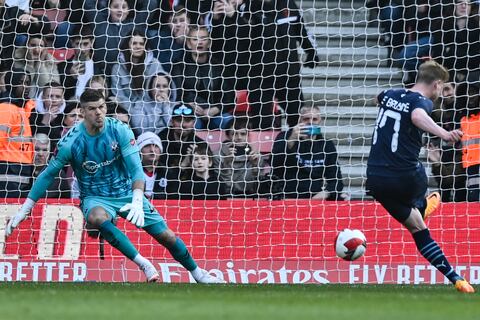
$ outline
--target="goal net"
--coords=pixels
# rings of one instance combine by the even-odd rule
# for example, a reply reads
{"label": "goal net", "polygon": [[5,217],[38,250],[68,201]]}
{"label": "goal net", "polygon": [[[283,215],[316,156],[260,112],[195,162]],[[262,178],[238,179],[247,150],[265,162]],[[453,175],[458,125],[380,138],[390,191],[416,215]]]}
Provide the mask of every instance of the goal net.
{"label": "goal net", "polygon": [[[125,146],[103,133],[87,139],[88,131],[69,144],[72,165],[61,170],[26,220],[7,238],[6,224],[18,211],[38,177],[61,149],[57,144],[84,121],[94,121],[80,103],[82,95],[92,89],[100,91],[106,102],[102,112],[132,128],[132,143],[140,152],[145,182],[145,195],[178,237],[182,238],[199,266],[230,283],[371,283],[426,284],[445,283],[446,279],[419,255],[409,233],[369,196],[365,187],[366,166],[377,115],[376,96],[385,89],[408,87],[414,82],[419,65],[431,58],[447,67],[451,79],[434,105],[432,118],[447,130],[460,128],[462,121],[470,120],[477,129],[480,94],[480,26],[477,1],[313,0],[259,1],[255,0],[195,1],[186,0],[16,1],[0,1],[1,52],[0,79],[0,281],[145,281],[143,273],[85,222],[85,196],[116,196],[121,184],[114,184]],[[450,145],[427,135],[420,157],[429,177],[429,191],[439,191],[444,203],[427,224],[432,234],[458,272],[474,283],[480,283],[479,192],[480,179],[478,149],[465,170],[461,143]],[[143,256],[155,263],[163,282],[195,282],[188,272],[153,238],[121,217],[114,207],[114,221]],[[369,243],[364,257],[352,262],[343,261],[335,255],[334,242],[338,233],[345,228],[362,230]],[[471,143],[478,146],[478,130]]]}

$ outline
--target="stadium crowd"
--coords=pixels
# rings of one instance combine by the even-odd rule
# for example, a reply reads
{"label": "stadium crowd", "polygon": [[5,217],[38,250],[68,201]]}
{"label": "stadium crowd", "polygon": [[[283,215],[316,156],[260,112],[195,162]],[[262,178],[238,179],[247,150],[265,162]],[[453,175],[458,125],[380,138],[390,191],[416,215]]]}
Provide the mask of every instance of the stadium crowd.
{"label": "stadium crowd", "polygon": [[390,63],[404,70],[404,83],[408,86],[414,83],[418,67],[425,61],[433,59],[446,67],[450,74],[450,81],[444,88],[443,96],[436,101],[432,118],[447,130],[462,129],[465,135],[463,141],[453,145],[445,143],[437,139],[431,139],[428,143],[428,159],[432,164],[432,172],[437,182],[443,201],[480,201],[480,159],[478,137],[480,126],[480,24],[479,8],[480,0],[410,0],[406,1],[390,0],[371,0],[366,4],[370,9],[370,23],[375,24],[377,21],[383,35],[382,42],[389,50]]}
{"label": "stadium crowd", "polygon": [[[221,199],[234,197],[307,198],[330,200],[347,200],[335,145],[322,135],[320,107],[305,103],[302,93],[300,67],[314,68],[319,61],[314,43],[308,35],[299,9],[294,0],[169,0],[90,0],[80,1],[52,0],[0,0],[1,57],[0,76],[0,197],[24,197],[35,178],[53,154],[59,139],[83,118],[78,99],[86,87],[100,90],[104,95],[109,114],[132,127],[142,156],[146,183],[145,195],[154,199]],[[478,121],[480,98],[480,50],[478,5],[468,1],[379,1],[368,2],[377,9],[385,45],[391,48],[392,61],[411,77],[427,56],[444,64],[451,72],[451,81],[437,107],[436,120],[446,126],[466,126],[469,119]],[[432,141],[429,154],[446,201],[480,200],[480,159],[460,160],[462,145],[451,147]],[[75,178],[67,167],[49,190],[49,197],[78,197]],[[275,142],[265,150],[252,141],[264,132],[276,136]],[[207,139],[213,134],[219,137],[221,144],[210,144]]]}

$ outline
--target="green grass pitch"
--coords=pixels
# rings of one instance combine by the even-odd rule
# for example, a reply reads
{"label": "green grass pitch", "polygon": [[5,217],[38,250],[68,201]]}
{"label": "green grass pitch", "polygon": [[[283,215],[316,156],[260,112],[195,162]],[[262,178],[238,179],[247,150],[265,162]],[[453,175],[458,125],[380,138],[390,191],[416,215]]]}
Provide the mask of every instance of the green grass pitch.
{"label": "green grass pitch", "polygon": [[480,319],[480,293],[468,295],[457,293],[452,286],[403,286],[387,285],[379,286],[317,285],[211,285],[173,284],[120,284],[98,283],[1,283],[0,288],[0,319],[47,319],[51,320],[72,319],[92,320],[147,319],[233,319],[251,320],[264,319],[287,319],[292,320],[315,319],[358,320],[362,319],[381,320],[447,319],[452,320]]}

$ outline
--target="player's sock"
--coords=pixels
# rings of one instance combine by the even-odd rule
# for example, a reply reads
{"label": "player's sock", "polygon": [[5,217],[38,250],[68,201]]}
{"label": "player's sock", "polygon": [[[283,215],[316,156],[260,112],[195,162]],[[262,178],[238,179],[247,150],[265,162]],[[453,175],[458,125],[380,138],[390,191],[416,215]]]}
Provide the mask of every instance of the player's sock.
{"label": "player's sock", "polygon": [[151,265],[153,266],[149,260],[145,258],[139,253],[131,260],[136,263],[139,267],[145,265]]}
{"label": "player's sock", "polygon": [[175,244],[171,247],[167,248],[175,260],[177,261],[189,271],[195,270],[197,268],[197,264],[196,263],[191,256],[183,241],[178,237],[177,236]]}
{"label": "player's sock", "polygon": [[420,252],[424,257],[453,283],[462,278],[458,275],[450,265],[444,254],[439,246],[436,241],[431,238],[429,230],[426,229],[412,234],[415,241],[417,247]]}
{"label": "player's sock", "polygon": [[104,239],[128,258],[132,261],[138,254],[138,252],[126,235],[119,230],[111,221],[105,221],[100,225],[99,230]]}
{"label": "player's sock", "polygon": [[133,260],[145,274],[146,278],[147,278],[147,282],[158,282],[160,279],[159,275],[155,267],[148,259],[144,258],[141,254],[137,254],[134,258]]}

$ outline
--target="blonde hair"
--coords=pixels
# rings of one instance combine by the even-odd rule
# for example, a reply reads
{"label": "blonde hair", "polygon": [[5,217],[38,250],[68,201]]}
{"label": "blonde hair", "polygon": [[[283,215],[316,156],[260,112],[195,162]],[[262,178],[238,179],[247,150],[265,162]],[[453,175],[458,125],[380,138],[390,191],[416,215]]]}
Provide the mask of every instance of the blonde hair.
{"label": "blonde hair", "polygon": [[422,83],[431,84],[435,81],[440,80],[444,82],[448,82],[449,78],[449,74],[446,68],[440,64],[432,60],[431,60],[422,64],[419,69],[417,79],[417,83]]}

